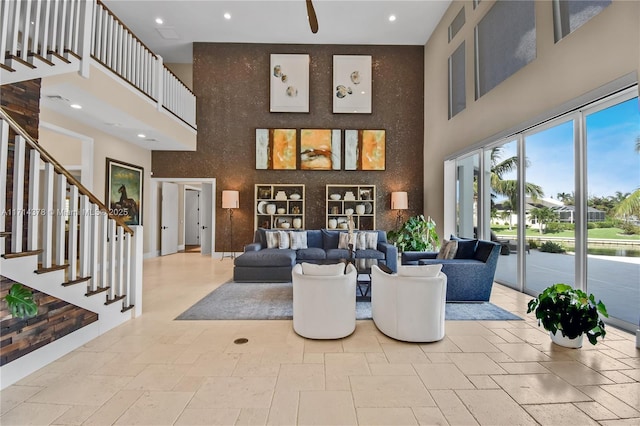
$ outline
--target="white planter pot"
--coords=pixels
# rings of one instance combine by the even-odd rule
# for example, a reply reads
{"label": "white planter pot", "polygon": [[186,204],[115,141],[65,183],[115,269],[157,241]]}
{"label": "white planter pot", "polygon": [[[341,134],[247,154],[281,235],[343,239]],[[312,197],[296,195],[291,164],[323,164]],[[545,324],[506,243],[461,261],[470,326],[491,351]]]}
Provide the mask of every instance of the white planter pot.
{"label": "white planter pot", "polygon": [[584,335],[582,334],[575,338],[570,339],[562,335],[562,330],[557,330],[555,334],[550,332],[550,336],[552,341],[556,344],[564,347],[571,348],[582,348],[583,337]]}

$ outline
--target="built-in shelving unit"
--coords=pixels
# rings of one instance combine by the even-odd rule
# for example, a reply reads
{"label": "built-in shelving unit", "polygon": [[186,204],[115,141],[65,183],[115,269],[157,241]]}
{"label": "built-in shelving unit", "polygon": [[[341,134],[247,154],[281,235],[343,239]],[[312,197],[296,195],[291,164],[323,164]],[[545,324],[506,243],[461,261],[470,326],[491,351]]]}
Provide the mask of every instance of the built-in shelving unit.
{"label": "built-in shelving unit", "polygon": [[326,222],[325,226],[330,229],[348,229],[348,214],[352,212],[355,228],[362,230],[371,230],[376,229],[375,225],[376,199],[376,189],[375,185],[353,185],[331,184],[326,186]]}
{"label": "built-in shelving unit", "polygon": [[305,229],[305,184],[255,184],[254,209],[254,228],[281,229]]}

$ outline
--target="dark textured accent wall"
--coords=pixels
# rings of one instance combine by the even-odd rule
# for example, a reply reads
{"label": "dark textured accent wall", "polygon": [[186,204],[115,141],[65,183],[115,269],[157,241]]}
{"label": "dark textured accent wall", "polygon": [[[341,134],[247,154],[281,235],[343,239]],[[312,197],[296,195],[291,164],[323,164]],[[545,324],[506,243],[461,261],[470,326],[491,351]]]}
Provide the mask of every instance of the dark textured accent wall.
{"label": "dark textured accent wall", "polygon": [[37,141],[39,134],[38,134],[40,102],[41,78],[12,84],[2,85],[0,89],[1,94],[0,99],[0,104],[13,119],[30,134]]}
{"label": "dark textured accent wall", "polygon": [[[306,228],[311,229],[325,227],[325,184],[375,184],[377,191],[376,226],[380,229],[391,230],[395,223],[395,212],[390,210],[390,195],[392,191],[403,190],[409,193],[409,210],[404,215],[420,214],[423,208],[424,70],[424,46],[311,45],[229,44],[195,43],[194,48],[193,80],[197,103],[198,144],[196,152],[152,152],[153,177],[215,177],[217,181],[217,206],[221,205],[221,191],[227,189],[240,190],[240,209],[234,212],[234,250],[239,251],[252,240],[254,225],[253,197],[255,183],[300,183],[306,185]],[[255,169],[255,128],[386,129],[386,171],[279,171]],[[269,80],[270,58],[271,54],[310,54],[310,113],[269,113]],[[332,114],[332,73],[334,55],[371,55],[373,89],[372,114]],[[229,250],[225,245],[228,216],[218,207],[216,230],[217,236],[216,251]]]}

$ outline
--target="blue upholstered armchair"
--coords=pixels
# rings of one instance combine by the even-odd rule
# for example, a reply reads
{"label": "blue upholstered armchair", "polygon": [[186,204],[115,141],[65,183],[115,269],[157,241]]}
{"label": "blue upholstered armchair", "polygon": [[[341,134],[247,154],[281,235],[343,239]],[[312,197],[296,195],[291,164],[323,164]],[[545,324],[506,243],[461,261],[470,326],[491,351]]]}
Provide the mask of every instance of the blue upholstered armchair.
{"label": "blue upholstered armchair", "polygon": [[423,265],[432,264],[443,264],[442,272],[447,275],[447,301],[489,301],[496,268],[501,246],[491,241],[477,240],[458,240],[458,250],[454,259],[436,259],[437,252],[402,252],[402,265],[419,264]]}

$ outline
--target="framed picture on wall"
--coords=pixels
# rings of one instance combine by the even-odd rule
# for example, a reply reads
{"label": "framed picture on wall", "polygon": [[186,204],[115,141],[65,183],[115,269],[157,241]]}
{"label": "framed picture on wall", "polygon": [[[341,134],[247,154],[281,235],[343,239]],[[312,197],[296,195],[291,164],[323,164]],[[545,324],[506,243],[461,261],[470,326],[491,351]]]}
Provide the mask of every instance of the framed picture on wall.
{"label": "framed picture on wall", "polygon": [[371,105],[372,101],[372,57],[363,55],[333,55],[333,113],[371,113],[372,109]]}
{"label": "framed picture on wall", "polygon": [[345,170],[385,170],[386,164],[386,134],[385,130],[345,130]]}
{"label": "framed picture on wall", "polygon": [[310,58],[308,54],[271,54],[270,59],[270,112],[294,112],[309,113],[309,64]]}
{"label": "framed picture on wall", "polygon": [[106,187],[105,191],[106,199],[106,205],[109,209],[111,214],[122,218],[127,225],[142,225],[142,204],[143,186],[144,168],[110,158],[106,158]]}
{"label": "framed picture on wall", "polygon": [[341,170],[341,131],[338,129],[301,129],[300,152],[300,170]]}
{"label": "framed picture on wall", "polygon": [[296,170],[296,147],[297,129],[256,129],[256,169],[287,170]]}

